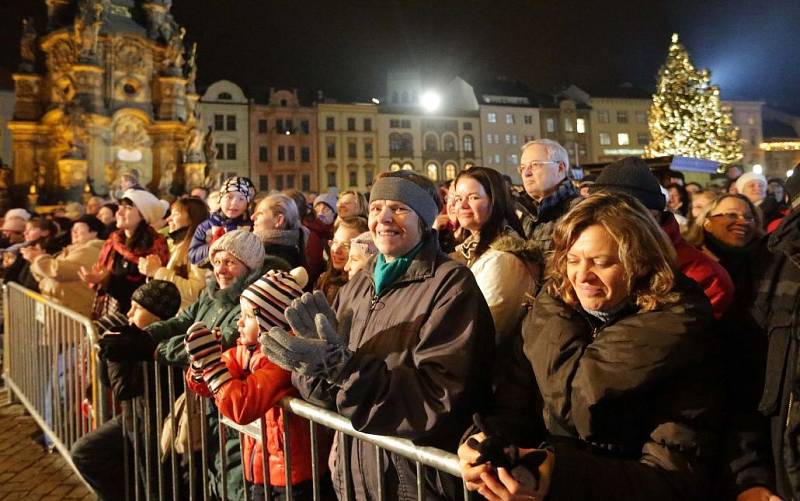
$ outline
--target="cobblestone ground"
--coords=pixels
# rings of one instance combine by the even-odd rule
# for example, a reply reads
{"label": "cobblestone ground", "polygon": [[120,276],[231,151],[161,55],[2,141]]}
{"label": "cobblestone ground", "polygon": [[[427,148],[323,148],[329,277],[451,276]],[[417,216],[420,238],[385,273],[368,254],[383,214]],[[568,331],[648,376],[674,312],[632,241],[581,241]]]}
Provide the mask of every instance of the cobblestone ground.
{"label": "cobblestone ground", "polygon": [[36,423],[25,411],[22,405],[9,403],[7,390],[3,388],[0,391],[0,501],[21,500],[93,500],[97,497],[88,490],[66,461],[57,452],[47,453],[32,437],[38,429]]}

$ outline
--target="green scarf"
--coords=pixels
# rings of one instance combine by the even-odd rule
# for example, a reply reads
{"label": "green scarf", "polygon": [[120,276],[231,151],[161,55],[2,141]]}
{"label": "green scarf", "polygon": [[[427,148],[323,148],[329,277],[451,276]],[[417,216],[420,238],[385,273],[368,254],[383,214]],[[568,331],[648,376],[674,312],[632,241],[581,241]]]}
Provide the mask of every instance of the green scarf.
{"label": "green scarf", "polygon": [[405,255],[397,258],[390,262],[386,262],[383,254],[378,254],[374,271],[375,293],[379,295],[405,273],[414,259],[423,247],[424,241],[422,241]]}

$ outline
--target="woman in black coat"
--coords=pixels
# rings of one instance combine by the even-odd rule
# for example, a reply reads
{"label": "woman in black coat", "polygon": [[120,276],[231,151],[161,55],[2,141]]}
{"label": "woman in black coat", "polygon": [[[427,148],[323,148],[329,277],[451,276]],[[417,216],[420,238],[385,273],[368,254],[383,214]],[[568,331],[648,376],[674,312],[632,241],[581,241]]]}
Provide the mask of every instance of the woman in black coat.
{"label": "woman in black coat", "polygon": [[[707,498],[709,490],[709,466],[715,450],[719,400],[713,356],[716,350],[715,333],[710,329],[711,307],[699,286],[676,271],[674,250],[640,202],[624,195],[599,193],[581,202],[564,218],[554,233],[555,252],[549,264],[548,280],[523,323],[520,356],[516,362],[516,374],[498,386],[495,416],[486,416],[483,433],[476,434],[458,449],[466,485],[489,499],[514,499],[595,500],[679,500]],[[511,442],[523,448],[505,447],[505,451],[519,450],[521,456],[497,454],[496,444],[509,446]],[[528,385],[520,392],[520,381]]]}

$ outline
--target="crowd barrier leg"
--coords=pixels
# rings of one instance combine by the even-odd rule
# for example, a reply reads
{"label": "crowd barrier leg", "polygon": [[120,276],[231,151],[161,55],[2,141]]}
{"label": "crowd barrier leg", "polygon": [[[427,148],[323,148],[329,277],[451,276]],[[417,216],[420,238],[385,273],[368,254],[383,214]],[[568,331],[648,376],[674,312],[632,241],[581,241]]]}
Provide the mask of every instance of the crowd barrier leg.
{"label": "crowd barrier leg", "polygon": [[[312,487],[313,499],[317,500],[321,498],[320,484],[319,451],[317,427],[315,422],[309,420],[311,447],[312,482]],[[264,425],[262,418],[262,429]]]}

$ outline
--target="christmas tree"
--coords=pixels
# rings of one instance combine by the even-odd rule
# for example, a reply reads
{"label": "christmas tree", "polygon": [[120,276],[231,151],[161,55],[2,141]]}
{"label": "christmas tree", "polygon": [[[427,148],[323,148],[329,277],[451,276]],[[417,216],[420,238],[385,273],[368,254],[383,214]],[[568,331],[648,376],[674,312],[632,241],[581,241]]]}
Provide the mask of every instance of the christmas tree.
{"label": "christmas tree", "polygon": [[677,155],[716,161],[722,163],[737,163],[742,157],[738,128],[733,126],[730,109],[721,105],[718,87],[710,84],[710,74],[708,70],[697,70],[691,62],[687,51],[679,42],[678,34],[673,34],[666,63],[659,70],[658,84],[649,115],[650,143],[646,149],[647,156]]}

